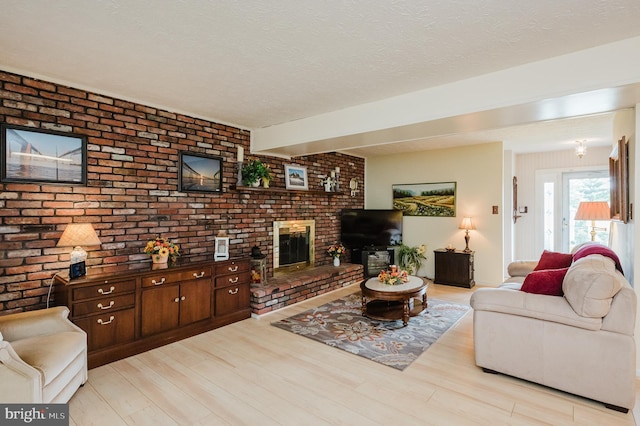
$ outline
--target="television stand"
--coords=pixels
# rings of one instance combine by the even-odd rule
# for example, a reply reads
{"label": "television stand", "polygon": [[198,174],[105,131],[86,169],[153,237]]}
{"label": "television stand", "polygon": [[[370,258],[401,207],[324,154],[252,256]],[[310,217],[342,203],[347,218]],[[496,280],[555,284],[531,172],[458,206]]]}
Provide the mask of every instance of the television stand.
{"label": "television stand", "polygon": [[390,265],[394,263],[395,252],[393,248],[377,248],[372,247],[368,248],[361,249],[361,262],[364,267],[364,274],[365,278],[370,277],[377,276],[381,270],[386,270]]}

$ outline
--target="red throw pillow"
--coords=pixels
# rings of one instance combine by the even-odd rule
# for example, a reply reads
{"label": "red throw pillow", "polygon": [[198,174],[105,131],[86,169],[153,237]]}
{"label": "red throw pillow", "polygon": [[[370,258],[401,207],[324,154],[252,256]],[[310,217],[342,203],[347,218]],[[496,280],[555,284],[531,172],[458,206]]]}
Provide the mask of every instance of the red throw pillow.
{"label": "red throw pillow", "polygon": [[623,273],[621,263],[618,257],[614,251],[607,247],[598,243],[594,243],[583,246],[575,252],[573,256],[575,260],[578,260],[589,255],[596,254],[611,258],[615,263],[616,269]]}
{"label": "red throw pillow", "polygon": [[534,271],[553,269],[568,268],[571,264],[573,259],[573,255],[571,254],[556,252],[552,252],[545,249],[542,254],[538,263],[534,269]]}
{"label": "red throw pillow", "polygon": [[569,268],[565,268],[541,270],[532,272],[527,275],[521,287],[521,291],[531,293],[558,296],[563,296],[563,292],[562,288],[563,280]]}

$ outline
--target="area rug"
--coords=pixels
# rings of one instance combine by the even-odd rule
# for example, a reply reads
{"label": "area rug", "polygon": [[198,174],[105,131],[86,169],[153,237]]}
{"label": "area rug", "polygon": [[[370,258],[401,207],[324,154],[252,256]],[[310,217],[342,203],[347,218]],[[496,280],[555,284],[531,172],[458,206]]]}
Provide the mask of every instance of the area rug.
{"label": "area rug", "polygon": [[361,293],[357,292],[318,307],[271,324],[280,328],[366,358],[399,370],[404,370],[454,324],[468,312],[470,306],[428,298],[428,308],[416,316],[410,318],[408,325],[403,327],[402,320],[394,321],[378,321],[361,316]]}

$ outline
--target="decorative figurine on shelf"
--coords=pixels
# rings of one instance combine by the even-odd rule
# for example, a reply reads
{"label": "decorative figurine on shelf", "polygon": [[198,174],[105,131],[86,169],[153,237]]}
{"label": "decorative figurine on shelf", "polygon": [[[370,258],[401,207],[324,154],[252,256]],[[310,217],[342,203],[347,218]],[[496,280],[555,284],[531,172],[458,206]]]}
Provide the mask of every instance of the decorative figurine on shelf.
{"label": "decorative figurine on shelf", "polygon": [[332,190],[332,178],[329,176],[328,176],[321,181],[321,182],[324,187],[325,192],[331,192]]}

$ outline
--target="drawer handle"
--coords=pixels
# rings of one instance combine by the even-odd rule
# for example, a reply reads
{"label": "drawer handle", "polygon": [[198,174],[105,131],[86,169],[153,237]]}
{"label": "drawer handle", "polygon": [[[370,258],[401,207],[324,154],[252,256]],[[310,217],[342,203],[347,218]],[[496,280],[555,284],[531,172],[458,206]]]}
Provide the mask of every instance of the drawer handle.
{"label": "drawer handle", "polygon": [[106,292],[101,288],[100,287],[97,291],[99,294],[106,295],[110,294],[114,292],[115,288],[114,286],[111,286],[109,291]]}
{"label": "drawer handle", "polygon": [[110,316],[110,317],[109,321],[106,321],[106,322],[101,319],[99,319],[98,318],[97,323],[101,325],[105,325],[109,324],[113,322],[115,318],[114,316]]}
{"label": "drawer handle", "polygon": [[228,292],[229,294],[234,295],[238,293],[239,289],[238,288],[234,288],[236,289],[234,290],[229,289]]}
{"label": "drawer handle", "polygon": [[239,277],[237,276],[233,278],[229,278],[228,281],[231,283],[237,283],[239,279]]}
{"label": "drawer handle", "polygon": [[103,306],[102,303],[100,303],[96,306],[99,308],[103,310],[105,310],[109,309],[113,307],[115,302],[112,299],[109,304],[108,306]]}
{"label": "drawer handle", "polygon": [[164,284],[166,280],[165,277],[161,277],[163,278],[158,282],[154,279],[152,279],[152,284],[156,285],[160,285]]}
{"label": "drawer handle", "polygon": [[205,273],[203,270],[200,274],[194,273],[193,274],[194,278],[198,279],[204,277]]}
{"label": "drawer handle", "polygon": [[228,267],[228,271],[232,272],[236,272],[238,270],[238,266],[236,265],[232,268],[233,267]]}

